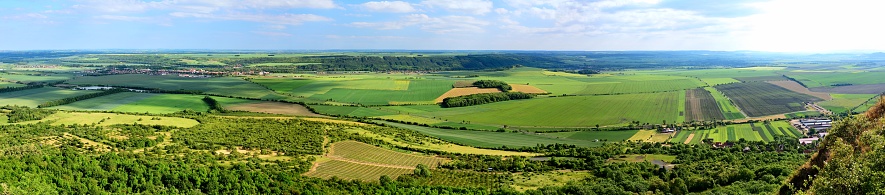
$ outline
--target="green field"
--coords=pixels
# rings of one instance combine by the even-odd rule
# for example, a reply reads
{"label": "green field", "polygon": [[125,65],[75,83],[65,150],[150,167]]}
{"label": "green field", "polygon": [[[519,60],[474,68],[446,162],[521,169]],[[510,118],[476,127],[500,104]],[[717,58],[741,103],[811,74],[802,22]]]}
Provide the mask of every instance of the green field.
{"label": "green field", "polygon": [[42,88],[23,90],[24,91],[19,91],[0,93],[0,105],[14,105],[34,107],[40,104],[50,101],[55,100],[87,94],[99,92],[99,91],[72,90],[52,87],[42,87]]}
{"label": "green field", "polygon": [[0,73],[0,80],[15,81],[19,81],[24,83],[39,82],[51,82],[62,81],[67,80],[71,78],[71,76],[62,74],[53,74],[45,75],[43,74],[39,75],[17,74],[8,74]]}
{"label": "green field", "polygon": [[310,96],[311,99],[320,100],[325,100],[329,99],[338,102],[369,105],[404,104],[433,104],[435,99],[447,91],[451,89],[451,85],[455,82],[448,80],[413,80],[408,83],[407,90],[389,90],[367,89],[356,89],[334,88],[325,93]]}
{"label": "green field", "polygon": [[[598,125],[624,125],[636,121],[643,123],[660,123],[664,121],[673,122],[680,121],[678,101],[683,94],[679,92],[615,95],[558,97],[500,102],[475,106],[451,108],[441,108],[437,106],[405,106],[409,113],[426,117],[434,117],[456,122],[465,121],[472,124],[499,125],[526,127],[586,127]],[[402,109],[392,107],[389,109]]]}
{"label": "green field", "polygon": [[374,117],[388,115],[394,115],[398,113],[394,112],[386,111],[379,108],[356,107],[354,106],[340,106],[318,105],[309,105],[309,107],[314,109],[317,112],[321,114],[330,115],[350,116],[357,117]]}
{"label": "green field", "polygon": [[626,140],[630,138],[636,134],[640,130],[622,130],[620,131],[578,131],[568,132],[546,133],[543,135],[553,136],[551,137],[570,139],[592,141],[601,141],[605,140],[610,141],[617,141]]}
{"label": "green field", "polygon": [[244,80],[240,78],[232,77],[200,78],[192,78],[173,76],[164,76],[137,74],[128,74],[126,75],[113,75],[103,76],[81,77],[68,81],[68,83],[80,85],[96,85],[137,87],[168,90],[194,90],[216,95],[225,96],[243,97],[265,99],[286,99],[287,97],[277,94],[259,85]]}
{"label": "green field", "polygon": [[155,96],[160,94],[127,92],[123,92],[95,98],[79,101],[64,105],[60,106],[53,107],[53,108],[65,110],[92,110],[109,111],[120,106],[132,103],[148,98]]}
{"label": "green field", "polygon": [[[435,137],[451,142],[463,145],[488,148],[496,148],[504,146],[513,148],[524,147],[533,147],[539,144],[545,145],[557,143],[589,147],[602,145],[603,142],[597,142],[582,140],[561,138],[557,138],[548,136],[531,134],[506,132],[479,131],[465,130],[453,130],[441,129],[395,123],[380,121],[376,121],[378,122],[392,126],[413,130],[417,131],[424,134]],[[608,140],[612,142],[621,140]]]}
{"label": "green field", "polygon": [[794,92],[778,86],[764,82],[749,82],[747,83],[736,83],[716,86],[715,88],[720,91],[732,100],[740,107],[742,111],[751,117],[755,117],[786,113],[806,110],[804,106],[803,102],[811,102],[822,101],[819,98],[804,94]]}
{"label": "green field", "polygon": [[705,87],[704,89],[710,92],[720,109],[726,120],[740,119],[745,117],[738,108],[734,105],[730,99],[729,99],[715,88],[711,87]]}
{"label": "green field", "polygon": [[146,98],[130,103],[119,106],[112,109],[113,111],[145,113],[169,113],[176,112],[188,109],[195,111],[205,111],[210,108],[201,99],[205,96],[195,95],[167,94],[161,94]]}
{"label": "green field", "polygon": [[777,137],[782,136],[795,138],[800,137],[800,133],[787,122],[783,121],[775,121],[768,124],[761,123],[739,124],[720,126],[714,129],[704,130],[684,130],[679,132],[670,142],[683,143],[687,138],[689,134],[695,134],[690,143],[694,144],[701,143],[702,140],[707,139],[711,139],[715,142],[737,141],[741,139],[748,141],[763,141],[767,142],[772,141]]}
{"label": "green field", "polygon": [[[125,92],[84,100],[61,106],[55,108],[66,110],[91,110],[114,111],[124,112],[149,113],[169,113],[181,111],[187,109],[198,111],[204,111],[208,110],[208,106],[201,99],[205,96],[195,95],[171,94],[159,94],[143,93]],[[220,102],[230,102],[226,99],[216,98]]]}
{"label": "green field", "polygon": [[0,88],[15,87],[21,87],[26,85],[16,83],[8,82],[6,82],[0,81]]}
{"label": "green field", "polygon": [[846,112],[850,110],[863,104],[872,98],[876,96],[876,94],[829,94],[834,98],[831,100],[824,101],[817,104],[835,113],[841,113]]}
{"label": "green field", "polygon": [[824,87],[838,85],[844,85],[848,84],[852,85],[885,83],[885,77],[882,76],[884,72],[823,72],[819,73],[789,73],[787,75],[799,81],[807,87],[809,88],[818,87]]}

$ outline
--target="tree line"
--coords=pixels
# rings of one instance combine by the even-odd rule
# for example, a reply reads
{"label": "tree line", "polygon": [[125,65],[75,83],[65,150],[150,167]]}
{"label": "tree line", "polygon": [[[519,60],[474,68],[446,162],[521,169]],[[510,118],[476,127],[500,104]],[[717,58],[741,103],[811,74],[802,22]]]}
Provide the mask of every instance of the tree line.
{"label": "tree line", "polygon": [[31,89],[35,89],[44,87],[44,85],[26,85],[28,86],[16,87],[10,87],[0,88],[0,93],[10,92],[26,90]]}
{"label": "tree line", "polygon": [[453,97],[446,97],[440,105],[445,108],[458,107],[477,105],[490,103],[503,101],[523,99],[530,99],[535,97],[535,95],[526,93],[518,92],[501,92],[497,93],[487,93],[475,94]]}
{"label": "tree line", "polygon": [[109,95],[118,93],[123,92],[128,92],[128,89],[121,89],[115,88],[113,89],[105,90],[101,92],[81,95],[79,96],[65,98],[57,100],[54,100],[42,103],[37,106],[39,108],[44,108],[63,105],[72,103],[78,101]]}

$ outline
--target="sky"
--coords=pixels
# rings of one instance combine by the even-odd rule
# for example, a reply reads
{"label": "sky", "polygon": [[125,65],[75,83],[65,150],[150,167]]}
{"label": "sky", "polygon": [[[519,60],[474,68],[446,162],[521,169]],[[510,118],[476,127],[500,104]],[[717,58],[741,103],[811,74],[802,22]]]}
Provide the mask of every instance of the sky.
{"label": "sky", "polygon": [[611,50],[740,50],[798,52],[844,51],[885,51],[885,25],[878,19],[885,18],[885,1],[869,0],[568,0],[427,0],[393,1],[329,0],[0,0],[0,50],[89,49],[199,49],[266,50],[390,49],[413,50],[568,50],[588,51]]}

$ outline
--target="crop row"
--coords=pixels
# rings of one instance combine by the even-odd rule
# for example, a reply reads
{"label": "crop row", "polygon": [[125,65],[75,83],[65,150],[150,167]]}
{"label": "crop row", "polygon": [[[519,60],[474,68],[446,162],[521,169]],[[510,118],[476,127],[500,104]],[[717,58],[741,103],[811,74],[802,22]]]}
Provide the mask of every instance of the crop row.
{"label": "crop row", "polygon": [[319,164],[315,171],[307,174],[309,176],[318,177],[326,179],[333,177],[336,177],[344,179],[350,179],[366,181],[377,181],[381,176],[386,175],[392,178],[395,178],[401,175],[410,173],[413,171],[409,169],[396,168],[359,164],[345,161],[335,160],[331,160],[320,164]]}
{"label": "crop row", "polygon": [[423,164],[428,166],[435,167],[436,165],[445,161],[445,159],[433,157],[421,156],[414,155],[397,152],[385,149],[359,142],[353,141],[344,141],[342,142],[338,142],[332,145],[332,151],[331,155],[364,162],[385,164],[401,166],[414,167],[419,164]]}

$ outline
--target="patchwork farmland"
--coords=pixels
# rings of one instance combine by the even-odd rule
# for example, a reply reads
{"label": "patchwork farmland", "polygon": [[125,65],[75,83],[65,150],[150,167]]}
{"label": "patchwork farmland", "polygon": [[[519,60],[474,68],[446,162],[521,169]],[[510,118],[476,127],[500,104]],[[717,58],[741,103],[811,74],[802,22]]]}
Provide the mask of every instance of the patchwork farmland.
{"label": "patchwork farmland", "polygon": [[797,138],[802,136],[799,131],[786,122],[782,121],[776,121],[769,123],[753,123],[722,126],[713,129],[701,130],[682,130],[669,141],[676,143],[685,143],[698,144],[708,139],[714,142],[724,142],[729,141],[734,142],[742,139],[748,141],[761,141],[768,142],[773,141],[779,137]]}
{"label": "patchwork farmland", "polygon": [[696,89],[688,90],[686,92],[685,110],[686,112],[685,116],[687,121],[701,121],[724,120],[725,118],[715,99],[710,92],[701,88]]}
{"label": "patchwork farmland", "polygon": [[803,102],[811,102],[822,101],[822,99],[808,95],[794,92],[772,84],[764,82],[750,82],[746,83],[735,83],[716,86],[715,88],[720,91],[734,101],[736,105],[740,107],[742,111],[751,117],[756,117],[793,112],[806,110],[804,106]]}

